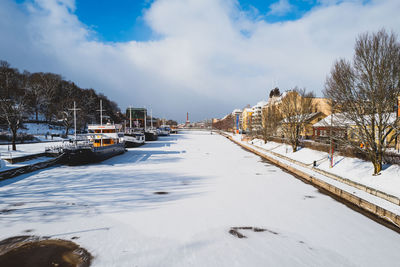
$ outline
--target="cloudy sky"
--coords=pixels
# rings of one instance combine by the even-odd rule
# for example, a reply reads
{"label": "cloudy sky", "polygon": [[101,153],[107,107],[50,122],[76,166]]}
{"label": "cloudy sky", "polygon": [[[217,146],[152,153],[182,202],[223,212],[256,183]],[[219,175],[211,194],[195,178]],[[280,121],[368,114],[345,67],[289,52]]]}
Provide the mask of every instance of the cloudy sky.
{"label": "cloudy sky", "polygon": [[357,35],[366,31],[377,31],[383,27],[400,35],[400,0],[276,0],[272,1],[262,0],[0,0],[0,59],[9,61],[13,66],[23,70],[60,73],[65,79],[75,81],[81,88],[93,88],[117,102],[123,110],[129,105],[150,107],[155,115],[184,121],[188,111],[192,121],[213,117],[221,117],[233,110],[266,99],[272,87],[277,86],[283,91],[295,86],[304,87],[321,97],[325,79],[335,59],[340,57],[351,58],[355,39]]}

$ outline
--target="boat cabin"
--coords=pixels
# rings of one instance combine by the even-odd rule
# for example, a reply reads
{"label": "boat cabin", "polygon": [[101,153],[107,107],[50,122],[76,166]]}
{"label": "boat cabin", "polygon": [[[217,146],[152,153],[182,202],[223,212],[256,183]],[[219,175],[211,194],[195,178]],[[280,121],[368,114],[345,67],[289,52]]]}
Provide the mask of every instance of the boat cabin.
{"label": "boat cabin", "polygon": [[94,147],[108,146],[120,143],[122,141],[121,138],[118,133],[119,133],[122,127],[120,125],[110,124],[112,123],[108,123],[104,125],[89,125],[88,127],[89,135],[89,139],[93,144]]}

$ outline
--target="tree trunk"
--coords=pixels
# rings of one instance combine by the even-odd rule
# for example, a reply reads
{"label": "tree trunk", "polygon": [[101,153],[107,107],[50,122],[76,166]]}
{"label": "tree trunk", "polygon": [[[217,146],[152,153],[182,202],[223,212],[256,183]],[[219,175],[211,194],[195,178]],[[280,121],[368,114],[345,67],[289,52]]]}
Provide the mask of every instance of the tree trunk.
{"label": "tree trunk", "polygon": [[69,132],[69,128],[71,127],[67,126],[66,125],[66,129],[65,136],[68,137]]}
{"label": "tree trunk", "polygon": [[12,150],[15,151],[16,151],[16,140],[17,134],[16,130],[11,130],[12,132]]}
{"label": "tree trunk", "polygon": [[382,163],[377,161],[375,162],[373,162],[374,168],[374,175],[379,175],[381,170],[382,170]]}
{"label": "tree trunk", "polygon": [[297,140],[293,140],[292,142],[292,146],[293,152],[296,152],[297,150],[298,144]]}
{"label": "tree trunk", "polygon": [[375,156],[377,157],[372,161],[374,166],[374,175],[379,175],[382,169],[382,158],[383,158],[381,153],[377,153],[379,154]]}

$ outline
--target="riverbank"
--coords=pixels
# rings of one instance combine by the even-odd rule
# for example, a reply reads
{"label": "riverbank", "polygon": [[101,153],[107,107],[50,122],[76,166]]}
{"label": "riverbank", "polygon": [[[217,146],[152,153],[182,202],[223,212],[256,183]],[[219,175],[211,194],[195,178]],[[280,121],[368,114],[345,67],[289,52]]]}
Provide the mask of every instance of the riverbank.
{"label": "riverbank", "polygon": [[[329,192],[344,200],[349,202],[383,219],[399,228],[400,226],[400,208],[398,198],[387,194],[378,195],[375,190],[374,192],[355,186],[357,183],[353,184],[339,179],[333,179],[338,177],[334,177],[327,172],[314,167],[313,162],[309,164],[305,163],[310,160],[310,151],[301,149],[303,152],[301,156],[295,155],[303,160],[301,162],[288,157],[289,148],[286,144],[268,143],[269,151],[260,145],[263,140],[243,141],[241,135],[236,135],[221,133],[234,142],[258,155],[263,157],[277,165],[299,176],[312,184]],[[272,150],[276,150],[279,148],[285,151],[284,155]],[[322,152],[315,151],[320,158]],[[324,161],[319,158],[319,166]],[[390,171],[394,173],[396,169]],[[352,173],[357,172],[354,169]],[[362,163],[367,165],[367,162]],[[393,167],[398,169],[398,166]]]}

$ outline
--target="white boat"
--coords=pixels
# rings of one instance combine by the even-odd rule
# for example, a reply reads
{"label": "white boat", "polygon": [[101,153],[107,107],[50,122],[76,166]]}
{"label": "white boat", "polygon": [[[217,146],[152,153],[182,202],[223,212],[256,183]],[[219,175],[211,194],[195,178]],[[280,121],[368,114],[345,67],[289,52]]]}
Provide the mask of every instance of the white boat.
{"label": "white boat", "polygon": [[125,142],[125,147],[129,148],[132,147],[137,147],[142,145],[145,144],[145,134],[135,129],[127,129],[124,134],[124,136],[123,138]]}
{"label": "white boat", "polygon": [[170,134],[170,130],[171,130],[169,126],[167,125],[162,125],[157,129],[159,130],[159,134],[157,135],[162,136],[169,136]]}

